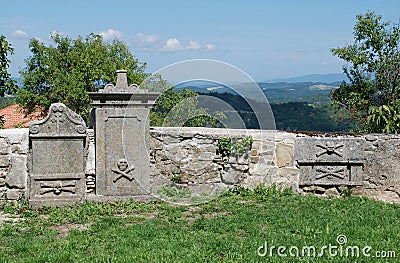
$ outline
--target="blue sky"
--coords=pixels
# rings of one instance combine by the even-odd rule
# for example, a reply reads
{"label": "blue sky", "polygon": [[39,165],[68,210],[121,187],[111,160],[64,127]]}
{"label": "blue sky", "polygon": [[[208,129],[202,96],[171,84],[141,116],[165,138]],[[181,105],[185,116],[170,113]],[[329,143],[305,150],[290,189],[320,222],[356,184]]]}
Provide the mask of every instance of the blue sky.
{"label": "blue sky", "polygon": [[14,47],[16,55],[9,57],[12,61],[10,72],[13,76],[18,76],[18,69],[25,66],[24,59],[30,55],[28,44],[31,38],[38,38],[50,45],[50,33],[56,31],[74,38],[79,35],[85,36],[92,32],[102,34],[105,39],[118,38],[128,44],[133,54],[141,61],[147,62],[147,70],[151,73],[172,63],[190,59],[214,59],[229,63],[241,69],[257,81],[319,73],[339,73],[344,62],[331,55],[328,49],[352,43],[352,34],[356,15],[372,10],[383,16],[383,20],[398,22],[400,17],[400,1],[396,0],[298,1],[230,1],[218,0],[176,1],[172,0],[164,1],[102,1],[76,0],[64,1],[28,1],[14,0],[1,3],[0,31]]}

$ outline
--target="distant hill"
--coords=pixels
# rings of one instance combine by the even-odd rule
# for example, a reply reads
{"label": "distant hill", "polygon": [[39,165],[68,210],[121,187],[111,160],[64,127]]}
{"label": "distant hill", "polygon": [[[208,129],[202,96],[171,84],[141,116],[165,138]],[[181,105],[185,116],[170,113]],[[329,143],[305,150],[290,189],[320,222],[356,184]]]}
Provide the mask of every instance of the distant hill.
{"label": "distant hill", "polygon": [[[319,103],[326,103],[330,101],[329,94],[339,86],[341,82],[332,82],[328,83],[322,82],[295,82],[291,83],[287,82],[268,83],[260,82],[258,84],[264,94],[270,103],[300,102]],[[198,82],[188,82],[175,86],[176,90],[180,91],[187,88],[198,93],[206,94],[209,93],[218,93],[238,95],[236,92],[229,87],[220,84],[208,82],[196,83]],[[245,96],[257,100],[258,92],[252,89],[249,89]],[[244,90],[246,86],[251,84],[242,83],[244,84],[237,84],[241,86],[243,85],[242,90]],[[264,101],[264,98],[260,97],[260,101]]]}
{"label": "distant hill", "polygon": [[274,83],[281,82],[291,83],[306,82],[315,82],[326,83],[339,82],[346,81],[347,79],[346,75],[342,73],[332,73],[328,74],[312,74],[296,77],[286,78],[276,79],[265,81],[266,82]]}

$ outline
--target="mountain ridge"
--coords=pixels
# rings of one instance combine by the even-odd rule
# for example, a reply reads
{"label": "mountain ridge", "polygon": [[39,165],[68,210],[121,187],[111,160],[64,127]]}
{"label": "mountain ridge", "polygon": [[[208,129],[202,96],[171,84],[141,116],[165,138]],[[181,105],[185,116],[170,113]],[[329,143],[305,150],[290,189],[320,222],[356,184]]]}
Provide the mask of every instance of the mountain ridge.
{"label": "mountain ridge", "polygon": [[281,78],[263,81],[261,82],[268,83],[275,83],[284,82],[289,83],[310,82],[314,82],[329,83],[346,81],[347,79],[346,75],[342,73],[329,73],[325,74],[309,74],[300,76],[285,78]]}

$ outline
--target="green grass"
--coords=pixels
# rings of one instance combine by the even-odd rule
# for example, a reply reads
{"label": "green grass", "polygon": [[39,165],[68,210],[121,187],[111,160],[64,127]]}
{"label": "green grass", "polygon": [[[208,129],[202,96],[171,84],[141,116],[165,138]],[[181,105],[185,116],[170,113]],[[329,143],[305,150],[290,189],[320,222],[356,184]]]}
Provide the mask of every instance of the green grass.
{"label": "green grass", "polygon": [[[400,255],[399,245],[400,235],[400,205],[387,204],[360,197],[352,197],[333,199],[323,199],[312,196],[299,196],[269,188],[258,187],[255,191],[237,188],[210,202],[194,206],[176,206],[158,201],[140,203],[136,201],[103,203],[85,203],[73,208],[46,208],[38,210],[29,210],[23,205],[7,206],[2,209],[14,216],[24,218],[16,223],[4,223],[0,228],[0,262],[398,262]],[[256,250],[267,242],[269,248],[273,246],[296,246],[300,249],[304,246],[314,246],[319,249],[330,244],[338,245],[336,239],[338,235],[346,235],[348,242],[344,246],[372,247],[371,256],[376,250],[395,251],[397,258],[378,259],[370,257],[329,257],[328,252],[322,257],[279,257],[275,248],[272,256],[259,257]]]}

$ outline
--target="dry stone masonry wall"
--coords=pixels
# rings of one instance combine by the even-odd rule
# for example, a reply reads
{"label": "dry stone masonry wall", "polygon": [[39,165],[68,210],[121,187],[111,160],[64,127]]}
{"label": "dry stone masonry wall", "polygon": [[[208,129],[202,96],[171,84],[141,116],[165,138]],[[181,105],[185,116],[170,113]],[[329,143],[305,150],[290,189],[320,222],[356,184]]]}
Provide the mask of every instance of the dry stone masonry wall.
{"label": "dry stone masonry wall", "polygon": [[[166,128],[158,127],[150,130],[150,150],[153,186],[157,187],[162,182],[166,183],[180,174],[181,183],[195,191],[218,189],[225,189],[233,185],[240,185],[252,188],[259,184],[280,185],[299,193],[310,193],[322,195],[341,195],[350,189],[355,194],[369,196],[380,200],[392,202],[400,202],[400,136],[396,135],[370,134],[364,135],[346,134],[292,133],[280,131],[232,130],[201,128]],[[251,148],[245,155],[225,157],[218,153],[218,140],[222,138],[251,136],[254,140]]]}
{"label": "dry stone masonry wall", "polygon": [[[172,128],[156,127],[150,129],[148,150],[151,192],[155,193],[164,185],[173,181],[195,193],[219,191],[238,185],[252,188],[259,184],[271,185],[275,184],[290,188],[299,193],[310,193],[324,195],[338,195],[351,188],[354,194],[367,196],[385,201],[400,203],[400,136],[379,134],[354,135],[350,134],[307,134],[276,131],[214,129],[210,128]],[[29,182],[36,177],[32,155],[35,151],[35,142],[29,144],[29,129],[10,129],[0,131],[0,198],[2,202],[30,197],[37,201],[50,201],[47,197],[51,194],[64,198],[64,202],[69,203],[68,195],[74,194],[69,191],[59,192],[65,185],[60,186],[59,181],[68,181],[68,174],[57,173],[53,174],[50,170],[45,184],[40,184],[40,174],[38,184],[42,188],[52,184],[52,190],[41,195],[36,188],[30,189]],[[102,200],[96,192],[96,184],[99,175],[95,171],[95,143],[93,130],[86,130],[80,137],[79,162],[83,161],[82,173],[86,176],[79,175],[78,181],[74,184],[80,200]],[[252,145],[244,154],[226,156],[221,153],[217,143],[222,138],[244,138],[250,136],[254,139]],[[46,167],[57,167],[56,160],[49,155],[42,166],[42,172],[46,171]],[[69,166],[64,164],[64,169]]]}
{"label": "dry stone masonry wall", "polygon": [[27,187],[28,171],[27,162],[29,148],[28,129],[6,129],[4,130],[0,130],[0,203],[5,200],[18,200],[27,196]]}

